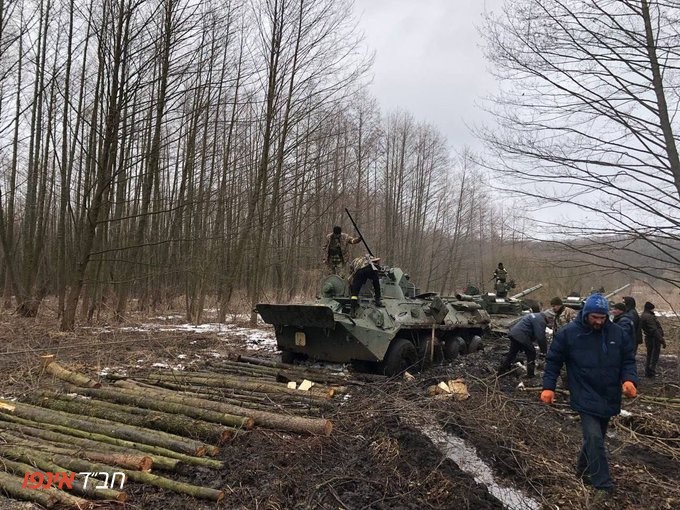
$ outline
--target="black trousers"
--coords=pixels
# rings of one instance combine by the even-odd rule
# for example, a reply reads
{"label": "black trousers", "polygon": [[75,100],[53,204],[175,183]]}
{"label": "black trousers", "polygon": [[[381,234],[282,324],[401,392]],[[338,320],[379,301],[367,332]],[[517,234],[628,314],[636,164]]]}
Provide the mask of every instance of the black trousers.
{"label": "black trousers", "polygon": [[536,352],[533,344],[526,345],[517,341],[511,337],[507,337],[510,341],[510,347],[507,354],[503,360],[499,370],[499,372],[503,372],[507,371],[515,360],[519,352],[522,351],[526,354],[527,360],[527,374],[530,378],[534,376],[535,368]]}
{"label": "black trousers", "polygon": [[378,273],[369,265],[356,271],[353,276],[350,288],[352,296],[358,296],[359,293],[362,287],[368,280],[372,280],[374,291],[374,297],[377,302],[381,299],[381,293],[379,277]]}
{"label": "black trousers", "polygon": [[661,339],[656,337],[645,337],[646,353],[645,376],[656,376],[656,369],[660,354],[661,346]]}

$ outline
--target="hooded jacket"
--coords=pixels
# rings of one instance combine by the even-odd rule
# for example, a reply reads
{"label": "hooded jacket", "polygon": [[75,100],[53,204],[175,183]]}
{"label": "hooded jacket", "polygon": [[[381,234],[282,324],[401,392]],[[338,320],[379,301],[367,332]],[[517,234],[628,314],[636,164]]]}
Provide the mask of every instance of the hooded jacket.
{"label": "hooded jacket", "polygon": [[546,329],[547,322],[544,313],[531,313],[521,318],[518,322],[513,325],[509,331],[508,336],[518,342],[527,346],[531,346],[534,341],[538,342],[540,352],[544,354],[547,352]]}
{"label": "hooded jacket", "polygon": [[640,316],[636,309],[636,302],[634,298],[630,296],[626,296],[622,298],[626,306],[626,313],[631,319],[634,325],[635,331],[635,338],[636,344],[641,344],[643,340],[641,323]]}
{"label": "hooded jacket", "polygon": [[543,383],[543,389],[555,390],[557,381],[562,365],[566,363],[568,382],[571,398],[571,407],[577,411],[604,418],[620,414],[621,398],[621,386],[623,382],[630,381],[637,385],[637,376],[634,345],[629,339],[626,332],[607,318],[601,330],[594,330],[586,321],[586,316],[594,311],[588,311],[585,307],[574,320],[558,332],[552,343],[546,359]]}
{"label": "hooded jacket", "polygon": [[612,319],[613,323],[617,325],[624,330],[626,334],[628,339],[634,347],[637,344],[636,339],[635,325],[631,317],[626,313],[622,313]]}

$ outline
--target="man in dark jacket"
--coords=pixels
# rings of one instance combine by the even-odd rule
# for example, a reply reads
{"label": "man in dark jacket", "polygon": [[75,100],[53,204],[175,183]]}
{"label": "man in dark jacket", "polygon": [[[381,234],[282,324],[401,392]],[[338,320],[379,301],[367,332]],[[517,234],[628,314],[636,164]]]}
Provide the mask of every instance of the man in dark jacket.
{"label": "man in dark jacket", "polygon": [[622,328],[626,334],[628,339],[635,350],[635,327],[632,318],[626,312],[626,307],[624,303],[616,303],[611,311],[612,317],[612,322]]}
{"label": "man in dark jacket", "polygon": [[656,369],[661,347],[666,347],[663,330],[653,310],[656,306],[650,302],[644,303],[644,310],[640,318],[641,328],[645,335],[645,343],[647,353],[645,367],[645,376],[652,378],[656,376]]}
{"label": "man in dark jacket", "polygon": [[634,298],[630,296],[624,296],[622,299],[624,304],[626,305],[626,314],[630,317],[633,322],[634,327],[635,331],[635,350],[637,354],[638,345],[642,344],[643,339],[641,325],[640,321],[640,317],[636,309],[636,302]]}
{"label": "man in dark jacket", "polygon": [[602,294],[589,296],[577,318],[557,333],[547,355],[543,381],[543,390],[540,397],[544,403],[551,404],[555,401],[555,387],[562,366],[566,364],[571,398],[571,407],[580,414],[583,437],[583,443],[577,462],[577,472],[586,483],[592,484],[596,488],[610,494],[613,490],[613,482],[610,475],[604,444],[609,418],[620,413],[621,392],[628,397],[635,397],[637,377],[633,344],[622,329],[608,320],[609,304]]}
{"label": "man in dark jacket", "polygon": [[502,362],[498,370],[498,375],[501,376],[508,372],[519,351],[524,351],[527,358],[527,377],[532,378],[535,374],[535,366],[536,354],[533,342],[537,343],[542,354],[547,353],[546,326],[554,319],[554,313],[550,310],[542,312],[529,314],[521,318],[509,331],[508,338],[510,342],[510,346],[509,351]]}

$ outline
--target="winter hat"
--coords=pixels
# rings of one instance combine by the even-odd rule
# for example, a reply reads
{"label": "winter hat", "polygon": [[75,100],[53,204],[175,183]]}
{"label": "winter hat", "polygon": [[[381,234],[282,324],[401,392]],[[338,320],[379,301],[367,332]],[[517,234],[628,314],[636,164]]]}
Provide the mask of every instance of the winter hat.
{"label": "winter hat", "polygon": [[612,307],[615,309],[625,312],[626,310],[626,305],[623,303],[617,303]]}
{"label": "winter hat", "polygon": [[652,310],[656,307],[655,306],[654,304],[650,302],[646,302],[644,305],[644,310]]}
{"label": "winter hat", "polygon": [[563,302],[561,298],[557,297],[555,297],[551,299],[550,304],[552,306],[562,306]]}
{"label": "winter hat", "polygon": [[631,296],[624,296],[622,299],[626,306],[630,309],[632,309],[636,307],[636,303],[635,299]]}
{"label": "winter hat", "polygon": [[553,309],[547,309],[541,312],[547,320],[551,321],[554,320],[555,316],[555,313],[551,310]]}
{"label": "winter hat", "polygon": [[585,317],[589,314],[594,313],[600,314],[607,315],[609,311],[609,304],[606,298],[602,294],[596,293],[598,294],[593,294],[588,297],[583,307],[582,312],[583,317]]}

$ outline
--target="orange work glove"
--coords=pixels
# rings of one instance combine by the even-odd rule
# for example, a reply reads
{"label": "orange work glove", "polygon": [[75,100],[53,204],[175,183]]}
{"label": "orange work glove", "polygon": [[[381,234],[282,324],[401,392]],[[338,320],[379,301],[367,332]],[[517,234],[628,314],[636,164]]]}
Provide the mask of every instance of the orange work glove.
{"label": "orange work glove", "polygon": [[547,390],[543,390],[540,396],[540,400],[545,403],[548,404],[553,404],[555,400],[555,393],[553,390],[549,390],[545,389]]}
{"label": "orange work glove", "polygon": [[623,395],[629,398],[633,398],[636,397],[637,391],[635,385],[630,381],[625,381],[622,386]]}

